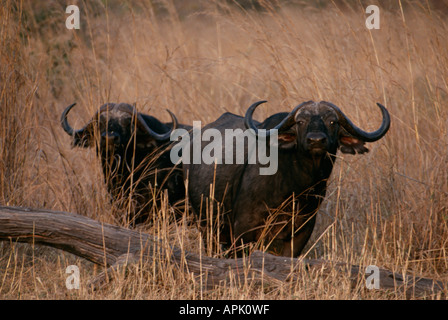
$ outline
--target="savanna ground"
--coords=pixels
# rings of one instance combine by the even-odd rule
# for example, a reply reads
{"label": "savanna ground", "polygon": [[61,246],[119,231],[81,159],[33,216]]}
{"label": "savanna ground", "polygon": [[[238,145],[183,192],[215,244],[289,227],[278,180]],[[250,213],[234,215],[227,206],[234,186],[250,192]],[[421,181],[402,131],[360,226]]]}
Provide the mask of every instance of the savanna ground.
{"label": "savanna ground", "polygon": [[[448,33],[446,1],[265,1],[254,2],[212,1],[60,1],[2,0],[0,12],[0,204],[41,208],[74,212],[104,222],[123,225],[119,210],[110,202],[94,150],[73,149],[59,122],[61,111],[72,102],[79,103],[69,116],[74,128],[82,127],[102,103],[109,102],[136,102],[138,110],[168,121],[167,107],[185,124],[199,119],[205,125],[227,110],[242,115],[252,102],[264,99],[270,102],[257,110],[257,120],[281,110],[286,112],[305,100],[326,100],[335,103],[363,129],[374,130],[381,121],[376,101],[386,105],[392,116],[392,126],[386,137],[370,146],[370,153],[361,156],[339,155],[313,236],[304,251],[307,258],[319,258],[362,265],[376,265],[401,273],[413,274],[446,281],[448,266]],[[100,291],[91,292],[83,283],[102,269],[77,257],[52,248],[0,242],[0,297],[4,299],[389,299],[405,299],[400,291],[367,290],[362,279],[353,287],[346,274],[321,275],[318,271],[304,271],[297,282],[265,286],[229,282],[208,292],[188,274],[176,271],[175,267],[162,270],[145,265],[137,265]],[[197,253],[204,247],[187,207],[184,221],[176,224],[167,218],[173,209],[165,206],[153,209],[157,216],[154,223],[141,229],[175,245]],[[77,265],[81,273],[81,289],[67,291],[65,270],[68,265]],[[76,3],[80,9],[80,30],[67,30],[65,6]],[[367,30],[365,7],[374,3],[380,7],[380,30]]]}

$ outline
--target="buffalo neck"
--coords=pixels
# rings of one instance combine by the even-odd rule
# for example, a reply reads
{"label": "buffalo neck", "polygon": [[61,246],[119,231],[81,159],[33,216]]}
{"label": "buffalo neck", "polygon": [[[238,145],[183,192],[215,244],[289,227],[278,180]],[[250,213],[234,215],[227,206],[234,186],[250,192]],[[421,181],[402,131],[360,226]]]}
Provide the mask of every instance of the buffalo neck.
{"label": "buffalo neck", "polygon": [[322,156],[318,159],[308,154],[290,151],[279,154],[279,170],[285,180],[289,180],[294,192],[303,193],[320,185],[319,189],[324,189],[317,193],[325,193],[326,183],[332,171],[334,163],[335,157],[328,154]]}

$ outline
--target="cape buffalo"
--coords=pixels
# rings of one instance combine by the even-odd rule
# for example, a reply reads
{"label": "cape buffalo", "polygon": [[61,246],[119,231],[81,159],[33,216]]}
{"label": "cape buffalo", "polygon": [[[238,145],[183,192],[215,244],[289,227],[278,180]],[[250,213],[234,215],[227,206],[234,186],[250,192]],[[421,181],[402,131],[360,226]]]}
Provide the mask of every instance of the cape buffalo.
{"label": "cape buffalo", "polygon": [[[203,228],[210,230],[210,225],[219,223],[219,242],[228,248],[244,243],[264,240],[280,242],[283,256],[299,256],[313,230],[318,209],[326,193],[327,182],[335,162],[338,148],[342,153],[359,154],[368,152],[365,143],[377,141],[385,135],[390,126],[390,117],[386,108],[378,103],[383,118],[380,128],[373,132],[366,132],[355,126],[339,108],[331,103],[308,101],[297,106],[289,113],[276,113],[260,123],[251,119],[256,107],[267,101],[259,101],[250,106],[244,117],[229,113],[225,113],[218,119],[202,128],[203,133],[211,129],[224,135],[229,132],[238,132],[246,137],[249,129],[258,140],[262,139],[271,153],[277,148],[277,168],[274,174],[260,174],[261,162],[248,162],[248,143],[243,145],[243,150],[235,150],[244,154],[245,163],[223,163],[222,159],[232,151],[233,145],[220,145],[217,161],[211,164],[185,162],[183,166],[184,178],[188,179],[189,201]],[[202,140],[200,150],[206,151],[207,143]]]}
{"label": "cape buffalo", "polygon": [[75,130],[68,124],[67,115],[76,103],[73,103],[64,110],[61,117],[61,124],[66,133],[73,137],[73,146],[86,148],[96,146],[97,152],[100,158],[107,188],[113,199],[129,210],[130,214],[128,218],[131,225],[143,222],[149,217],[150,205],[155,197],[155,191],[167,189],[169,202],[173,204],[185,197],[185,189],[182,176],[182,170],[171,163],[169,156],[170,136],[171,132],[179,126],[176,117],[171,111],[167,110],[172,118],[172,123],[163,123],[154,117],[137,112],[135,107],[125,103],[107,103],[101,106],[89,122],[81,129]]}

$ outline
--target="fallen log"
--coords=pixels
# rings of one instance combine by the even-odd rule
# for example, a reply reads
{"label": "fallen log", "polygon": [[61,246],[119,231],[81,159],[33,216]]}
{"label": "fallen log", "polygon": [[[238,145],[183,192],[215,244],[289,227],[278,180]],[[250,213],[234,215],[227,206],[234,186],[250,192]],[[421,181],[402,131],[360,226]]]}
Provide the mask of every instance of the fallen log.
{"label": "fallen log", "polygon": [[[299,267],[304,266],[309,269],[318,268],[325,272],[329,272],[335,269],[348,272],[352,281],[357,282],[367,276],[365,267],[322,260],[279,257],[268,253],[257,251],[245,258],[231,259],[219,259],[184,251],[163,242],[151,235],[96,221],[80,215],[65,212],[15,207],[0,206],[0,241],[9,241],[39,244],[57,248],[86,259],[96,264],[106,267],[105,271],[91,281],[91,285],[95,289],[101,288],[113,273],[108,271],[137,262],[141,259],[152,261],[156,259],[167,261],[174,264],[179,268],[202,278],[204,285],[209,288],[216,286],[232,277],[238,281],[245,281],[249,280],[279,283],[292,280],[299,276]],[[442,282],[420,277],[406,276],[379,268],[379,283],[381,289],[404,290],[414,296],[426,294],[446,294],[446,289]]]}

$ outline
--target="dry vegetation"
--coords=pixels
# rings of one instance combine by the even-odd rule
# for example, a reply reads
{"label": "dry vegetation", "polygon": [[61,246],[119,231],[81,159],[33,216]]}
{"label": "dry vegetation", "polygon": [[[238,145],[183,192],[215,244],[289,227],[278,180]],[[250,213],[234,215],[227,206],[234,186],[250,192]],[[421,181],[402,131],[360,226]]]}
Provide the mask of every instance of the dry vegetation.
{"label": "dry vegetation", "polygon": [[[199,119],[204,125],[226,111],[243,114],[252,101],[267,99],[269,103],[256,112],[259,119],[281,110],[287,111],[304,100],[327,100],[339,105],[360,127],[375,129],[381,120],[375,102],[386,104],[392,116],[392,126],[385,138],[370,146],[371,152],[363,156],[340,155],[312,238],[305,252],[308,257],[365,265],[375,264],[397,272],[420,275],[446,281],[448,268],[448,39],[447,12],[439,11],[429,2],[400,1],[379,3],[381,10],[381,29],[369,31],[365,26],[365,2],[337,1],[318,6],[312,1],[264,1],[256,10],[230,1],[110,1],[77,1],[81,12],[81,30],[66,30],[65,1],[1,1],[0,14],[0,204],[26,206],[74,212],[108,223],[121,224],[119,212],[109,200],[94,150],[70,149],[70,138],[60,128],[59,117],[65,106],[76,101],[79,107],[69,116],[73,125],[79,128],[105,101],[137,103],[138,110],[169,120],[164,108],[170,108],[184,124]],[[172,266],[160,271],[151,266],[138,264],[101,291],[91,292],[83,284],[79,290],[67,290],[65,268],[73,263],[80,267],[82,281],[101,271],[88,262],[54,249],[0,242],[0,298],[13,299],[308,299],[404,299],[400,292],[367,290],[361,280],[353,287],[347,276],[336,272],[330,276],[302,270],[303,276],[295,283],[261,286],[229,282],[214,290],[205,291],[189,274],[179,272]],[[189,223],[190,213],[186,210],[184,221],[175,225],[167,217],[173,210],[164,206],[155,210],[159,217],[143,230],[190,251],[199,252],[203,248],[198,230]]]}

